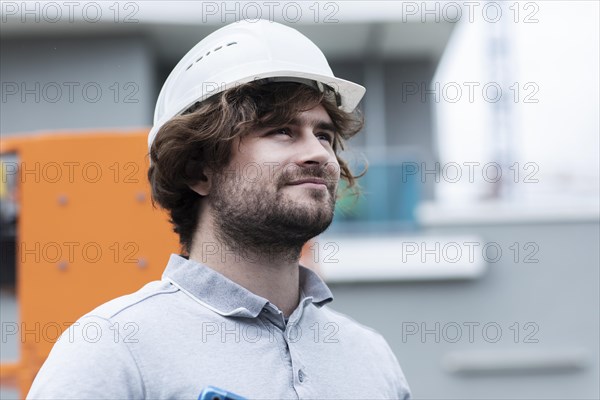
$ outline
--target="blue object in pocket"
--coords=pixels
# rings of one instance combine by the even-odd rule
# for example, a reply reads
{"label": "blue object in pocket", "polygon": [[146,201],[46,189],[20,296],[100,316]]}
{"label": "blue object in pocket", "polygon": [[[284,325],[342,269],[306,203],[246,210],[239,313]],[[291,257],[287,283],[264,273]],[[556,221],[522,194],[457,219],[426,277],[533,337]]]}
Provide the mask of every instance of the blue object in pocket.
{"label": "blue object in pocket", "polygon": [[198,398],[198,400],[246,400],[246,398],[219,388],[212,386],[207,386],[201,393]]}

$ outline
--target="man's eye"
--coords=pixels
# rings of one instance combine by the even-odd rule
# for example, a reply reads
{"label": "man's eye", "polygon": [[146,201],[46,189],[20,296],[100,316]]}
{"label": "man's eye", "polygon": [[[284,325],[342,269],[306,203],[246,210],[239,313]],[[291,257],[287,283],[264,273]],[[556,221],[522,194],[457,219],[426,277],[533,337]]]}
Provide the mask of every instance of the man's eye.
{"label": "man's eye", "polygon": [[321,133],[316,135],[319,140],[324,140],[331,144],[332,142],[333,144],[333,136],[329,134],[325,133]]}
{"label": "man's eye", "polygon": [[270,134],[275,135],[286,135],[290,136],[291,134],[291,133],[290,129],[286,128],[278,128],[276,129],[271,131]]}

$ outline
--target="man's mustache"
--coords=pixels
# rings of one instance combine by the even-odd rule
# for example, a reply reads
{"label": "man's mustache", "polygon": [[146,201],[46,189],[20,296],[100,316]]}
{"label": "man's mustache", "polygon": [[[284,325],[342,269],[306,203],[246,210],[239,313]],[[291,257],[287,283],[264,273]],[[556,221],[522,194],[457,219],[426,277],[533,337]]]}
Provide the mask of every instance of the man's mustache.
{"label": "man's mustache", "polygon": [[325,183],[330,190],[334,189],[339,179],[339,169],[329,165],[322,166],[318,166],[286,168],[280,177],[278,184],[279,188],[291,183],[307,179],[316,178],[325,181]]}

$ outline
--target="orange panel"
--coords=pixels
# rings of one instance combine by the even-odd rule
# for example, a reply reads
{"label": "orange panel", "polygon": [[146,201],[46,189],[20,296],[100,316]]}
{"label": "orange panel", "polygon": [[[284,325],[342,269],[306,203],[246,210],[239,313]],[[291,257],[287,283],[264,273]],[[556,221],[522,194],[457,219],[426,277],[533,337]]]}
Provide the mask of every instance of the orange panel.
{"label": "orange panel", "polygon": [[[161,210],[152,208],[149,187],[146,176],[148,167],[146,136],[148,131],[125,132],[107,132],[54,134],[14,137],[2,141],[1,152],[17,152],[19,159],[19,188],[20,208],[17,235],[17,293],[20,312],[21,360],[24,369],[37,371],[45,359],[58,335],[80,316],[112,298],[135,291],[149,281],[159,279],[171,252],[179,252],[178,239],[168,222],[168,216]],[[20,388],[26,393],[32,377],[28,372],[27,387]]]}

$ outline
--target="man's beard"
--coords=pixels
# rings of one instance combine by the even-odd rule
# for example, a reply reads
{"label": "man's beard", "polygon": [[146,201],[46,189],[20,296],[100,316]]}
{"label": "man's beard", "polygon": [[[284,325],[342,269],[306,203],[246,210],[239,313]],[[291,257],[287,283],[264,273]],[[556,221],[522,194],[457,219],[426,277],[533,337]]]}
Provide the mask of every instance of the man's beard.
{"label": "man's beard", "polygon": [[[251,253],[262,256],[277,257],[292,260],[299,257],[302,246],[309,240],[326,230],[331,223],[334,215],[337,175],[333,176],[325,167],[298,168],[284,169],[284,173],[279,174],[266,183],[249,181],[240,176],[226,173],[213,175],[213,189],[209,197],[209,201],[212,207],[217,237],[222,243],[237,253]],[[320,178],[326,180],[327,190],[312,188],[294,188],[286,187],[290,182],[305,178]],[[292,198],[294,190],[307,192],[300,195],[303,200]]]}

